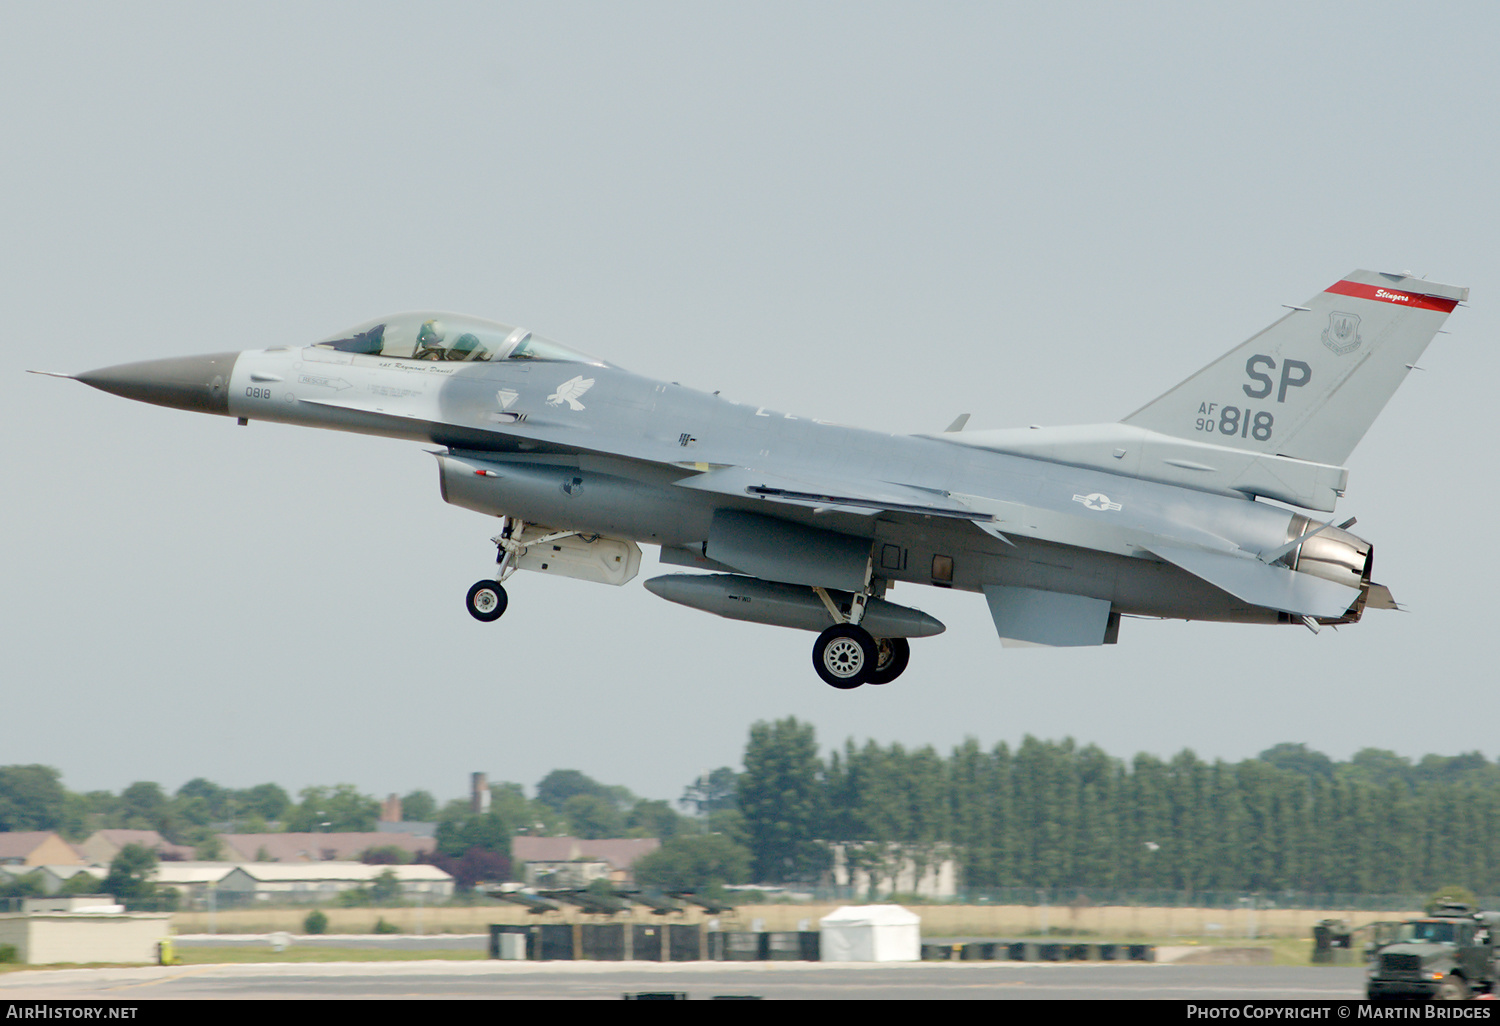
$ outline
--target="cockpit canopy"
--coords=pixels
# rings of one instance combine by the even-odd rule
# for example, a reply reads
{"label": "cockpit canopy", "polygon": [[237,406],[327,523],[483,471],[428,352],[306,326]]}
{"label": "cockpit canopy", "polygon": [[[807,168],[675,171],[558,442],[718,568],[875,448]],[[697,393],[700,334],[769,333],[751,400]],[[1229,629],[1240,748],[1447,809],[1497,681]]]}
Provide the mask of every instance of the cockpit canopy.
{"label": "cockpit canopy", "polygon": [[359,354],[420,360],[459,362],[509,360],[542,360],[607,365],[602,361],[520,328],[468,316],[434,312],[407,312],[367,322],[314,344],[318,347]]}

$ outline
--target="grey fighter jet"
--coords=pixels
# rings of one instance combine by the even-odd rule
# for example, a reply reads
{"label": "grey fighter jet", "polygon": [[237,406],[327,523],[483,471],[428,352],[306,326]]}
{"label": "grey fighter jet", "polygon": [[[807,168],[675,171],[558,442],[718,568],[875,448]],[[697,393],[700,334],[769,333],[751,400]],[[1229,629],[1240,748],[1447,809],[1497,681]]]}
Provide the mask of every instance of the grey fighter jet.
{"label": "grey fighter jet", "polygon": [[645,587],[663,598],[730,618],[818,632],[811,661],[824,682],[841,689],[891,682],[909,664],[909,640],[942,632],[937,619],[885,598],[897,581],[982,593],[1004,644],[1067,646],[1115,644],[1123,616],[1302,625],[1351,624],[1369,607],[1395,608],[1390,591],[1371,581],[1372,547],[1331,516],[1346,487],[1348,456],[1467,289],[1363,269],[1347,276],[1118,423],[1043,429],[964,431],[902,436],[803,419],[638,375],[520,328],[442,312],[405,313],[370,321],[313,344],[130,363],[75,375],[87,385],[131,399],[239,419],[274,421],[433,442],[445,501],[499,518],[496,570],[468,590],[467,611],[481,621],[496,621],[507,609],[505,582],[519,569],[623,586],[639,572],[640,544],[659,545],[663,562],[701,572],[656,576]]}

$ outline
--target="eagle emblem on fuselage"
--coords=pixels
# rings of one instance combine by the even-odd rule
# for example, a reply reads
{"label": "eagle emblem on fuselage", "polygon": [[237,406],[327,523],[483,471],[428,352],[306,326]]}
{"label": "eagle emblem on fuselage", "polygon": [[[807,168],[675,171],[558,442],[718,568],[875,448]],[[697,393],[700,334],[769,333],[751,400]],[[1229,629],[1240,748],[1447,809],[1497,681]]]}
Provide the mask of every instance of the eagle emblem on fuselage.
{"label": "eagle emblem on fuselage", "polygon": [[594,386],[595,380],[591,378],[585,379],[580,375],[572,378],[558,386],[557,390],[548,397],[547,401],[550,405],[559,406],[566,402],[571,410],[578,411],[585,409],[584,405],[576,400]]}

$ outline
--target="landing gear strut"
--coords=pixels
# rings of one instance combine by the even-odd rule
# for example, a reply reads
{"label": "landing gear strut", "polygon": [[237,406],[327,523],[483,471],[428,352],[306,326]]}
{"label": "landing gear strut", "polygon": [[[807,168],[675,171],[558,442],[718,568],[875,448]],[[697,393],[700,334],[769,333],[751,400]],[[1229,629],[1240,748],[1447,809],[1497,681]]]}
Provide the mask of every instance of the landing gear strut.
{"label": "landing gear strut", "polygon": [[842,690],[854,689],[865,683],[880,685],[894,681],[906,668],[910,659],[910,644],[905,638],[875,638],[861,624],[869,599],[884,593],[884,582],[873,582],[873,561],[867,562],[863,589],[853,595],[847,616],[832,600],[824,588],[814,588],[835,623],[820,634],[813,648],[812,660],[816,671],[825,683]]}
{"label": "landing gear strut", "polygon": [[497,568],[493,578],[476,582],[467,593],[466,606],[471,616],[482,622],[493,622],[503,615],[508,605],[508,596],[501,583],[515,572],[514,560],[525,548],[519,544],[519,538],[525,526],[523,521],[502,517],[501,532],[491,540],[497,547]]}
{"label": "landing gear strut", "polygon": [[[525,536],[529,525],[521,519],[502,516],[500,533],[490,540],[497,546],[497,568],[492,579],[480,580],[469,589],[466,605],[471,615],[482,622],[493,622],[505,613],[508,602],[502,583],[521,568],[520,561],[529,548],[573,537],[580,532],[569,530],[555,530],[532,523],[530,536]],[[633,568],[629,575],[622,577],[618,583],[623,583],[635,574]],[[593,543],[598,536],[585,539]]]}

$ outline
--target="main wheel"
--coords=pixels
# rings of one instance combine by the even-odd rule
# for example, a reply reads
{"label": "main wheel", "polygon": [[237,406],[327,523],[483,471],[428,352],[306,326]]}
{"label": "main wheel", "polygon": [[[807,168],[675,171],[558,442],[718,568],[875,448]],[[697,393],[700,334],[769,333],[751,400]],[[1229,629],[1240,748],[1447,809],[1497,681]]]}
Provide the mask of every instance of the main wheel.
{"label": "main wheel", "polygon": [[822,632],[815,643],[813,651],[813,663],[818,674],[825,683],[840,689],[853,689],[866,682],[877,663],[877,652],[875,639],[861,627],[848,624],[837,624]]}
{"label": "main wheel", "polygon": [[868,679],[868,683],[875,685],[885,684],[895,680],[906,669],[910,659],[910,646],[908,640],[904,638],[876,639],[877,656],[875,665]]}
{"label": "main wheel", "polygon": [[499,619],[504,613],[508,604],[507,593],[501,585],[492,580],[482,580],[473,585],[469,590],[466,599],[466,605],[469,612],[474,618],[483,622],[492,622]]}

